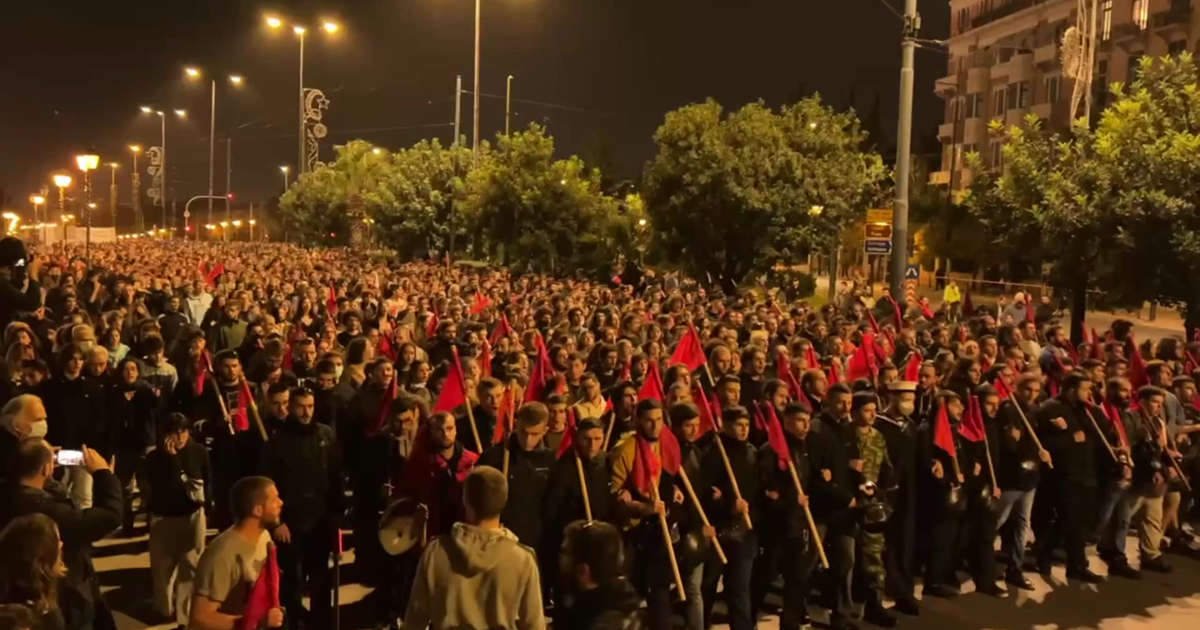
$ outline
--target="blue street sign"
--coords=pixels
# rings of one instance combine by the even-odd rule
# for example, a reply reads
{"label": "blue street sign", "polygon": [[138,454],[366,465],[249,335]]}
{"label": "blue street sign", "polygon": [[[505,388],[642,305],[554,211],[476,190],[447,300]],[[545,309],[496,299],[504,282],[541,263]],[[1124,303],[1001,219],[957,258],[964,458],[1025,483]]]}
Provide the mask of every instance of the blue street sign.
{"label": "blue street sign", "polygon": [[919,279],[919,267],[914,264],[909,264],[906,269],[905,275],[905,279],[915,280]]}
{"label": "blue street sign", "polygon": [[892,244],[890,240],[884,239],[865,239],[865,253],[872,254],[883,255],[890,254],[892,250]]}

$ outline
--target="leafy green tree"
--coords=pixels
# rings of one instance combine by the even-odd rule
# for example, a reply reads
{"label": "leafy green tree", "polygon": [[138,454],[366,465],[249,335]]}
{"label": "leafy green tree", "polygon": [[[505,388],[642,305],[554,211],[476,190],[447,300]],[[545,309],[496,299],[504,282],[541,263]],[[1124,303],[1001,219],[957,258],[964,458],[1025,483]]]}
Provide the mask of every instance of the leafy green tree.
{"label": "leafy green tree", "polygon": [[337,156],[333,163],[300,176],[294,186],[281,196],[280,203],[281,217],[285,231],[304,242],[327,244],[344,244],[348,242],[352,220],[361,220],[358,209],[368,216],[373,216],[396,204],[396,199],[387,183],[392,174],[391,155],[362,140],[355,140],[336,148]]}
{"label": "leafy green tree", "polygon": [[827,251],[835,250],[840,230],[862,215],[870,200],[877,195],[886,173],[879,155],[860,150],[867,136],[853,113],[837,113],[814,96],[774,112],[761,103],[751,103],[726,116],[721,106],[712,100],[670,111],[654,136],[659,152],[644,170],[644,193],[648,211],[654,225],[657,246],[666,256],[697,275],[708,274],[730,287],[752,273],[768,270],[775,261],[794,259],[811,248]]}
{"label": "leafy green tree", "polygon": [[[430,250],[453,250],[456,246],[465,244],[467,232],[465,223],[457,208],[464,196],[466,179],[473,163],[472,149],[464,146],[443,147],[437,139],[421,141],[411,147],[391,154],[389,176],[381,183],[388,191],[388,204],[374,206],[368,215],[374,220],[379,238],[396,250],[410,256],[418,256]],[[481,146],[481,158],[487,160],[487,143]]]}

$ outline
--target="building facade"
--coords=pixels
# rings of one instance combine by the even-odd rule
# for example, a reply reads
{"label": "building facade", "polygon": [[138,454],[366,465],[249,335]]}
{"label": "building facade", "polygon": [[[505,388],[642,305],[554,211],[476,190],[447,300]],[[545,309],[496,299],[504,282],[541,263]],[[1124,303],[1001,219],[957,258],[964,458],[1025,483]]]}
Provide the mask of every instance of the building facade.
{"label": "building facade", "polygon": [[[995,120],[1014,125],[1033,113],[1054,127],[1065,128],[1069,123],[1069,109],[1074,80],[1063,76],[1060,51],[1063,33],[1076,22],[1077,0],[948,0],[951,16],[947,74],[935,81],[934,90],[945,102],[944,121],[937,130],[942,147],[940,167],[930,174],[930,182],[959,190],[968,187],[973,177],[964,156],[977,150],[988,168],[1002,166],[1002,141],[989,132],[989,124]],[[1105,106],[1109,83],[1132,81],[1142,56],[1159,56],[1188,50],[1195,53],[1200,29],[1200,15],[1195,6],[1198,0],[1097,0],[1097,44],[1093,86],[1093,113]]]}

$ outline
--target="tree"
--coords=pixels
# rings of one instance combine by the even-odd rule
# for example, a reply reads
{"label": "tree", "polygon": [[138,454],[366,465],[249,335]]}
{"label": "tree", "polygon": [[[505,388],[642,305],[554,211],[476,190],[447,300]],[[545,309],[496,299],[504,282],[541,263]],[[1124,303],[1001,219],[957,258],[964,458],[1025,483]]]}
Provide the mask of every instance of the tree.
{"label": "tree", "polygon": [[294,186],[282,195],[280,202],[280,212],[285,231],[304,242],[322,244],[344,244],[349,240],[351,208],[360,209],[368,216],[378,215],[385,208],[395,204],[396,200],[387,184],[392,172],[390,154],[362,140],[355,140],[336,148],[337,157],[332,164],[301,175]]}
{"label": "tree", "polygon": [[813,95],[775,113],[761,103],[751,103],[725,117],[722,107],[712,99],[669,112],[654,136],[659,152],[646,168],[643,176],[646,206],[655,227],[656,245],[666,256],[697,275],[707,274],[731,288],[751,273],[768,270],[776,261],[794,259],[810,248],[833,251],[842,228],[862,215],[868,200],[875,196],[886,174],[878,155],[859,150],[866,136],[854,114],[835,112]]}
{"label": "tree", "polygon": [[[375,222],[381,239],[399,252],[415,257],[434,250],[448,251],[466,242],[467,227],[457,207],[465,195],[465,183],[473,163],[473,150],[464,146],[443,147],[437,139],[420,141],[412,147],[392,153],[389,176],[381,183],[389,190],[389,204],[374,207],[370,215]],[[487,160],[488,148],[486,142],[480,148],[481,160]]]}
{"label": "tree", "polygon": [[569,268],[592,268],[609,264],[616,252],[610,232],[620,213],[620,205],[617,200],[602,193],[600,171],[588,168],[578,157],[554,160],[554,140],[536,123],[524,131],[498,137],[490,158],[471,171],[467,177],[461,209],[464,222],[480,236],[482,250],[498,257],[506,264],[521,263],[531,268],[553,272]]}

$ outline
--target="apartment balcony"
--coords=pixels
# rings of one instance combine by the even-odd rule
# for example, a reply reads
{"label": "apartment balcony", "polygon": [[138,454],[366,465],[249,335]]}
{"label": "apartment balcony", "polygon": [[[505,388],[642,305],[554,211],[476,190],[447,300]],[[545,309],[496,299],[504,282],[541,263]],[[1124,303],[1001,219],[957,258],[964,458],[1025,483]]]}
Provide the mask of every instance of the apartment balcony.
{"label": "apartment balcony", "polygon": [[955,132],[955,121],[948,121],[939,125],[938,130],[938,137],[940,141],[949,142],[953,140]]}
{"label": "apartment balcony", "polygon": [[954,95],[958,93],[958,86],[959,78],[956,74],[952,74],[936,79],[934,85],[934,91],[939,97],[946,98]]}
{"label": "apartment balcony", "polygon": [[1044,121],[1046,121],[1050,119],[1052,112],[1053,104],[1049,102],[1039,103],[1032,106],[1029,111],[1037,116]]}
{"label": "apartment balcony", "polygon": [[994,22],[1032,7],[1046,2],[1049,0],[1012,0],[1005,3],[998,3],[998,6],[987,12],[979,14],[972,20],[971,25],[973,29],[978,28],[990,23]]}
{"label": "apartment balcony", "polygon": [[1026,115],[1030,112],[1030,108],[1021,108],[1012,108],[1007,110],[1004,117],[1004,122],[1005,126],[1013,126],[1022,124]]}
{"label": "apartment balcony", "polygon": [[1193,11],[1191,5],[1175,5],[1169,9],[1152,15],[1150,21],[1150,26],[1156,33],[1167,34],[1174,30],[1186,34],[1190,25]]}
{"label": "apartment balcony", "polygon": [[1033,59],[1034,55],[1026,52],[1013,55],[1008,61],[992,66],[989,73],[991,80],[1003,79],[1009,83],[1026,80],[1032,77],[1034,73]]}
{"label": "apartment balcony", "polygon": [[1052,65],[1058,63],[1058,46],[1054,41],[1047,44],[1036,48],[1035,47],[1033,55],[1035,65],[1042,66],[1048,64]]}
{"label": "apartment balcony", "polygon": [[968,68],[965,92],[969,94],[980,93],[985,94],[990,93],[990,67],[983,66]]}
{"label": "apartment balcony", "polygon": [[1111,40],[1115,42],[1125,42],[1139,38],[1147,31],[1141,29],[1135,22],[1124,22],[1113,26]]}

